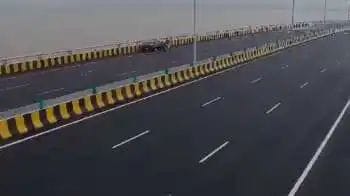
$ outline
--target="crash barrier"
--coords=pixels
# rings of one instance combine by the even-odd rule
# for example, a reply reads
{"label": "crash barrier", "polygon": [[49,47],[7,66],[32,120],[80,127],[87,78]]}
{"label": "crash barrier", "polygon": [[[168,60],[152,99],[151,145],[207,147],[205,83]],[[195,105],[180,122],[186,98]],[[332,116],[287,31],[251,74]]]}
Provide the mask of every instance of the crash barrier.
{"label": "crash barrier", "polygon": [[[127,56],[140,52],[143,41],[130,41],[122,43],[117,43],[101,46],[64,51],[60,51],[49,54],[39,54],[27,56],[0,59],[0,77],[4,77],[27,72],[46,69],[54,68],[58,66],[68,65],[78,63],[101,59],[110,57]],[[290,28],[288,25],[264,25],[253,27],[250,26],[237,29],[209,32],[196,36],[197,41],[206,41],[243,36],[249,34],[262,32],[277,31]],[[192,35],[182,35],[178,36],[172,36],[159,39],[165,42],[165,40],[169,41],[171,47],[178,47],[194,43],[194,38]]]}
{"label": "crash barrier", "polygon": [[25,137],[63,124],[68,123],[105,110],[116,107],[165,90],[182,84],[194,80],[228,69],[240,64],[248,62],[260,57],[268,55],[280,50],[313,40],[331,34],[333,30],[314,32],[310,34],[270,43],[265,44],[260,47],[249,48],[244,50],[212,58],[199,62],[195,65],[184,65],[146,76],[133,79],[133,82],[118,86],[110,85],[102,91],[86,94],[78,98],[60,103],[56,103],[41,109],[19,113],[7,118],[0,120],[0,143],[4,143]]}

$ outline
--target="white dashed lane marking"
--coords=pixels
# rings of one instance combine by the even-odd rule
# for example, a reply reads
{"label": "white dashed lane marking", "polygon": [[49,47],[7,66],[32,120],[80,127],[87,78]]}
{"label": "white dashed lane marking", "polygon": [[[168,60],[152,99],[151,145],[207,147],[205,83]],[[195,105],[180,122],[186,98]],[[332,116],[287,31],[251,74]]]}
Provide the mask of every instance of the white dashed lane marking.
{"label": "white dashed lane marking", "polygon": [[221,150],[222,149],[229,144],[229,141],[226,141],[226,142],[217,148],[206,156],[199,161],[199,164],[202,164],[210,158],[215,154]]}
{"label": "white dashed lane marking", "polygon": [[254,84],[260,82],[262,79],[262,77],[261,77],[259,78],[258,78],[254,80],[253,80],[249,83]]}
{"label": "white dashed lane marking", "polygon": [[12,90],[25,87],[26,87],[30,85],[29,83],[27,84],[19,85],[11,87],[7,87],[7,88],[0,89],[0,92]]}
{"label": "white dashed lane marking", "polygon": [[122,142],[118,144],[113,146],[112,149],[115,149],[122,146],[123,145],[124,145],[132,141],[145,135],[151,132],[148,130],[146,131],[144,131],[144,132],[137,135]]}
{"label": "white dashed lane marking", "polygon": [[319,72],[323,73],[327,71],[327,69],[325,68],[323,69]]}
{"label": "white dashed lane marking", "polygon": [[278,108],[281,104],[282,103],[278,103],[275,105],[270,109],[266,112],[266,114],[270,114],[271,113]]}
{"label": "white dashed lane marking", "polygon": [[309,83],[307,82],[303,84],[299,87],[302,89],[306,87]]}
{"label": "white dashed lane marking", "polygon": [[44,95],[52,93],[57,92],[64,90],[64,88],[57,88],[59,89],[54,89],[42,92],[37,94],[37,95],[41,96],[39,95]]}
{"label": "white dashed lane marking", "polygon": [[289,65],[285,65],[281,67],[281,69],[285,69],[289,67]]}
{"label": "white dashed lane marking", "polygon": [[201,105],[201,107],[205,107],[218,101],[222,99],[222,97],[218,97],[216,98]]}

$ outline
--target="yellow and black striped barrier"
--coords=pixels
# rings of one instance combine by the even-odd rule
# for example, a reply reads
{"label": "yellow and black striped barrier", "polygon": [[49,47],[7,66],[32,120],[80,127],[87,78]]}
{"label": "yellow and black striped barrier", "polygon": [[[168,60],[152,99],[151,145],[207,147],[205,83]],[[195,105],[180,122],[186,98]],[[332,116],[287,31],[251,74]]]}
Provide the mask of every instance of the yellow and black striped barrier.
{"label": "yellow and black striped barrier", "polygon": [[[46,69],[55,68],[53,67],[68,65],[107,58],[110,57],[126,56],[141,52],[140,51],[140,44],[133,43],[125,46],[111,48],[101,49],[94,50],[86,52],[72,52],[72,54],[53,56],[42,58],[39,57],[35,60],[26,60],[22,62],[10,63],[3,63],[0,67],[0,77],[4,77],[16,74],[26,73],[27,72]],[[197,37],[197,41],[208,41],[221,39],[230,38],[246,34],[248,33],[248,30],[244,30],[236,31],[231,30],[229,31],[223,31],[212,33],[208,33],[204,35],[200,35]],[[170,39],[171,47],[180,47],[186,45],[192,44],[194,39],[193,36],[178,36]],[[272,29],[266,29],[269,30],[274,30]]]}
{"label": "yellow and black striped barrier", "polygon": [[21,114],[5,120],[0,120],[0,142],[18,139],[62,124],[73,121],[92,114],[109,108],[118,106],[143,97],[181,84],[201,77],[206,76],[227,68],[238,63],[233,55],[212,62],[190,67],[186,69],[156,77],[148,80],[138,82],[105,92],[100,93],[46,108],[42,110],[36,111],[26,114]]}
{"label": "yellow and black striped barrier", "polygon": [[[247,62],[259,57],[270,54],[278,49],[278,44],[269,44],[259,48],[253,48],[216,58],[194,66],[190,66],[186,68],[172,73],[168,73],[149,79],[143,81],[139,81],[104,92],[98,93],[67,102],[45,108],[41,110],[35,111],[25,114],[20,114],[7,119],[0,119],[0,143],[4,143],[31,135],[90,115],[98,112],[124,104],[147,96],[182,84],[186,82],[210,75],[226,69],[231,68],[236,65]],[[39,61],[9,66],[1,71],[15,70],[28,69],[32,67],[47,66],[52,66],[66,61],[73,62],[77,62],[91,58],[100,58],[107,55],[115,55],[117,50],[107,50],[102,52],[93,52],[85,54],[72,55],[59,58],[57,57]],[[121,52],[133,51],[133,48],[121,50]]]}

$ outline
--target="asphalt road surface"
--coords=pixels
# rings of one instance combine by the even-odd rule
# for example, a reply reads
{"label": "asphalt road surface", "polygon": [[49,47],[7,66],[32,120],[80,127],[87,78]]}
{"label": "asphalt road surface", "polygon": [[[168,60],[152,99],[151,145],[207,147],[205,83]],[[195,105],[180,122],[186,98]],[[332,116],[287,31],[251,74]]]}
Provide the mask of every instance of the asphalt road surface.
{"label": "asphalt road surface", "polygon": [[[61,129],[0,151],[1,172],[0,189],[3,195],[125,195],[129,196],[148,195],[156,196],[231,195],[247,196],[256,195],[288,195],[337,119],[347,102],[350,94],[349,36],[339,32],[335,37],[328,37],[300,46],[288,49],[277,54],[209,78],[199,81],[152,98]],[[296,195],[320,196],[325,195],[349,195],[349,128],[350,115],[346,109],[343,119],[339,121],[330,140],[297,191]]]}
{"label": "asphalt road surface", "polygon": [[[192,45],[171,49],[171,51],[166,53],[138,54],[128,57],[121,57],[108,59],[92,62],[43,71],[36,72],[0,79],[0,111],[3,111],[36,102],[43,99],[53,98],[115,81],[126,79],[131,77],[165,69],[166,68],[186,64],[192,62]],[[198,44],[198,58],[199,60],[236,51],[250,47],[259,46],[271,40],[285,39],[298,32],[291,33],[285,32],[271,32],[258,34],[254,36],[248,36],[231,40],[219,40],[207,42],[202,42]]]}

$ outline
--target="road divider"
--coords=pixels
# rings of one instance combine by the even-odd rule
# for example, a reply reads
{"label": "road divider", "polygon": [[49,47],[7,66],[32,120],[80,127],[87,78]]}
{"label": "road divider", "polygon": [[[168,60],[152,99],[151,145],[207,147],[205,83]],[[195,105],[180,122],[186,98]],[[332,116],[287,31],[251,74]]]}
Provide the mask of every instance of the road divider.
{"label": "road divider", "polygon": [[86,117],[98,113],[156,94],[163,91],[183,85],[185,83],[200,79],[233,68],[238,65],[244,63],[254,60],[263,56],[269,55],[286,48],[332,34],[331,30],[324,30],[316,33],[293,38],[279,42],[274,42],[265,44],[260,47],[256,47],[216,57],[201,61],[194,65],[185,65],[159,72],[146,76],[142,76],[136,77],[127,84],[117,85],[111,84],[103,90],[94,88],[93,92],[80,97],[71,99],[60,103],[48,104],[46,100],[45,107],[25,112],[16,113],[12,116],[0,119],[0,143],[5,143],[25,138],[52,128],[60,126]]}
{"label": "road divider", "polygon": [[[7,77],[16,74],[20,74],[35,71],[50,69],[70,65],[103,59],[107,58],[125,56],[130,56],[134,54],[142,52],[142,46],[145,41],[127,41],[125,42],[121,42],[100,46],[60,51],[49,54],[42,53],[38,54],[19,57],[13,57],[0,59],[0,77]],[[229,39],[231,38],[264,32],[269,32],[294,29],[301,29],[309,27],[309,23],[301,23],[296,26],[292,27],[288,25],[264,25],[253,27],[251,26],[242,28],[208,32],[198,35],[195,39],[199,42],[202,42],[223,39]],[[169,46],[174,48],[192,44],[195,38],[187,33],[186,35],[173,36],[157,39],[161,41],[169,43]]]}

